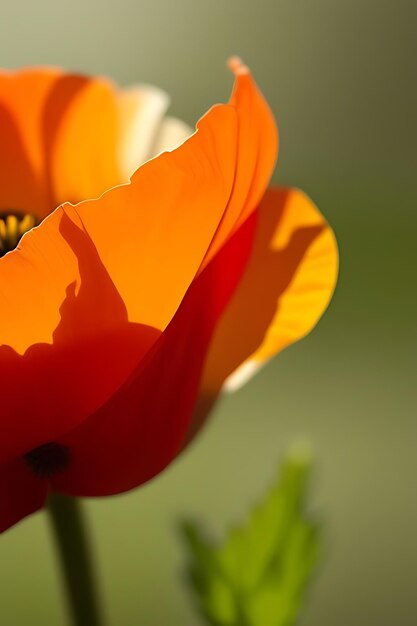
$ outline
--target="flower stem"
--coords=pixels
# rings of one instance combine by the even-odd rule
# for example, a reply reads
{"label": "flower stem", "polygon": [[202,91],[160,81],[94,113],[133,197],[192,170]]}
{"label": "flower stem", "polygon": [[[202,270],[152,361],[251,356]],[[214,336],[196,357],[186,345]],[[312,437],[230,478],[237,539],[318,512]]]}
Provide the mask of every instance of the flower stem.
{"label": "flower stem", "polygon": [[102,626],[102,621],[98,604],[92,565],[90,555],[88,536],[81,504],[78,499],[53,493],[48,500],[48,510],[57,549],[59,553],[68,603],[73,626]]}

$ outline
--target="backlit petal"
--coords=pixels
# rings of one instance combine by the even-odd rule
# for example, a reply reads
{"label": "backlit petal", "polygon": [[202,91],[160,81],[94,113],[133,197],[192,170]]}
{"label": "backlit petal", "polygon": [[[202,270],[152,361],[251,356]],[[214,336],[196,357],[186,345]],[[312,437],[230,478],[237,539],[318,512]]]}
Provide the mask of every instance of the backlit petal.
{"label": "backlit petal", "polygon": [[[194,278],[226,209],[232,188],[236,165],[236,111],[228,105],[220,105],[213,108],[198,124],[199,131],[175,151],[162,154],[157,158],[147,162],[133,175],[131,185],[121,186],[102,196],[98,202],[85,202],[70,210],[74,220],[79,219],[94,242],[100,256],[127,308],[129,320],[146,324],[163,330],[172,318],[188,287]],[[109,242],[109,231],[120,232],[120,241]]]}
{"label": "backlit petal", "polygon": [[[171,149],[171,146],[165,146],[155,154],[152,149],[163,122],[163,116],[169,104],[169,99],[166,93],[160,89],[152,86],[143,85],[122,91],[119,96],[119,104],[121,112],[121,124],[119,154],[121,171],[123,180],[127,181],[141,164],[151,157],[166,149]],[[189,136],[194,132],[190,128]]]}
{"label": "backlit petal", "polygon": [[118,148],[121,125],[117,90],[112,82],[101,79],[89,79],[75,75],[64,75],[56,85],[49,104],[50,113],[46,120],[56,119],[54,127],[49,133],[51,144],[49,149],[50,159],[48,164],[51,178],[50,183],[54,206],[66,201],[74,203],[90,198],[95,198],[112,187],[128,180],[121,173]]}
{"label": "backlit petal", "polygon": [[54,85],[60,80],[62,73],[58,70],[46,68],[41,70],[26,70],[18,72],[0,72],[0,211],[17,211],[34,213],[42,217],[50,203],[45,166],[45,142],[44,111]]}
{"label": "backlit petal", "polygon": [[194,420],[194,429],[204,419],[208,410],[226,381],[230,388],[242,384],[258,370],[270,357],[307,334],[315,325],[327,307],[335,286],[338,268],[338,254],[334,235],[322,216],[312,202],[301,191],[283,188],[276,188],[268,191],[261,203],[258,212],[258,228],[253,251],[245,274],[215,332],[205,365],[199,401]]}
{"label": "backlit petal", "polygon": [[41,444],[52,441],[85,418],[107,399],[124,381],[135,365],[159,336],[159,332],[152,328],[128,322],[126,309],[98,256],[93,243],[84,230],[73,223],[61,208],[23,239],[21,249],[7,255],[0,262],[1,335],[0,358],[0,395],[2,404],[0,450],[0,458],[3,462],[22,455]]}
{"label": "backlit petal", "polygon": [[[0,142],[2,147],[0,158],[0,210],[30,212],[42,219],[61,203],[67,201],[75,203],[85,199],[97,197],[115,185],[127,182],[137,167],[153,155],[153,149],[162,119],[169,102],[166,94],[154,86],[140,86],[121,91],[109,80],[68,73],[52,68],[35,68],[21,71],[0,73]],[[172,143],[163,149],[174,147]]]}
{"label": "backlit petal", "polygon": [[[68,469],[53,480],[54,489],[78,495],[102,495],[127,490],[149,479],[163,469],[175,456],[183,446],[185,437],[192,427],[190,423],[200,382],[200,377],[213,332],[243,272],[250,253],[256,221],[252,212],[269,179],[276,158],[277,136],[272,115],[248,73],[243,74],[237,71],[237,82],[230,106],[237,116],[237,131],[232,191],[225,212],[219,221],[209,252],[205,257],[198,276],[191,286],[175,317],[153,349],[119,392],[91,417],[60,441],[72,449],[73,461]],[[194,239],[199,230],[195,227],[188,230],[189,238]],[[129,301],[128,295],[121,289],[125,303]],[[223,132],[222,145],[228,142]]]}
{"label": "backlit petal", "polygon": [[209,262],[227,239],[244,221],[256,207],[263,195],[270,179],[276,162],[278,150],[278,134],[276,124],[272,112],[255,83],[248,68],[237,58],[232,58],[229,62],[229,66],[235,75],[235,84],[230,100],[230,104],[235,107],[238,118],[238,131],[237,148],[238,152],[236,173],[233,190],[227,211],[220,225],[204,262],[203,267]]}
{"label": "backlit petal", "polygon": [[0,442],[0,458],[5,460],[55,438],[75,426],[109,398],[143,356],[172,318],[199,268],[228,202],[235,170],[236,115],[232,107],[224,105],[212,109],[200,123],[198,132],[177,150],[154,159],[138,170],[130,184],[113,189],[99,199],[58,209],[38,227],[23,237],[18,249],[0,259],[0,396],[2,400],[2,438]]}
{"label": "backlit petal", "polygon": [[[207,351],[221,316],[240,280],[250,253],[256,221],[253,211],[269,179],[276,158],[277,138],[273,116],[244,66],[235,64],[236,84],[230,104],[213,107],[198,125],[198,131],[178,148],[149,161],[134,174],[130,184],[121,185],[95,199],[74,205],[65,204],[22,239],[19,249],[0,259],[0,392],[5,399],[0,458],[6,462],[50,440],[70,446],[71,465],[52,480],[55,488],[71,493],[95,495],[123,491],[144,482],[163,469],[181,449],[190,425]],[[112,85],[101,81],[52,89],[61,94],[65,115],[50,116],[48,154],[53,167],[46,184],[50,197],[72,198],[100,195],[94,186],[100,180],[108,185],[120,166],[120,150],[115,160],[103,158],[120,137],[120,114],[131,106],[115,105]],[[153,150],[157,148],[166,125],[155,131]],[[100,109],[90,135],[86,123]],[[95,167],[83,158],[91,148],[90,156],[96,154]],[[126,128],[136,126],[129,114],[125,116]],[[78,170],[76,143],[83,147]],[[108,136],[93,139],[108,126]]]}
{"label": "backlit petal", "polygon": [[192,134],[192,129],[184,122],[177,118],[166,116],[160,125],[153,144],[150,156],[152,157],[156,156],[162,152],[168,150],[172,150],[176,148]]}
{"label": "backlit petal", "polygon": [[106,495],[130,489],[148,480],[161,471],[177,454],[181,448],[191,420],[205,355],[215,326],[241,277],[251,250],[256,221],[253,215],[227,243],[213,260],[192,284],[172,322],[140,366],[121,389],[96,413],[59,441],[71,449],[72,462],[66,471],[53,478],[52,485],[56,490],[75,495]]}
{"label": "backlit petal", "polygon": [[66,73],[54,68],[38,69],[34,68],[16,72],[1,72],[0,77],[0,138],[1,142],[0,193],[0,210],[34,213],[41,220],[63,201],[77,201],[99,195],[107,189],[128,179],[122,178],[119,160],[119,148],[122,111],[118,100],[119,93],[110,81]]}

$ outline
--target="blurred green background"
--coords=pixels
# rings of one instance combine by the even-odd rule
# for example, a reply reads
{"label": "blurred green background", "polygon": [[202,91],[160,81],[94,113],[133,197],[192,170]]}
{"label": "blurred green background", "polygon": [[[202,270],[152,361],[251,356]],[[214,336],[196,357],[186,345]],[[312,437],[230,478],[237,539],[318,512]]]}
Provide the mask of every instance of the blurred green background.
{"label": "blurred green background", "polygon": [[[166,473],[139,491],[112,499],[88,502],[110,625],[177,626],[200,624],[181,579],[184,558],[177,534],[177,521],[189,515],[203,518],[216,534],[240,518],[271,481],[280,455],[293,440],[309,439],[319,457],[312,499],[327,523],[325,558],[300,624],[307,626],[411,626],[417,624],[416,385],[415,273],[417,257],[416,112],[417,6],[414,0],[257,0],[99,0],[39,0],[33,3],[17,0],[2,4],[0,24],[0,59],[5,68],[47,63],[111,76],[124,86],[140,80],[160,85],[172,95],[171,112],[192,123],[214,102],[227,100],[232,81],[224,66],[229,54],[240,54],[251,67],[280,123],[281,149],[276,181],[301,187],[315,200],[337,232],[341,255],[341,279],[332,305],[314,333],[276,358],[242,390],[224,400],[200,438]],[[64,613],[45,514],[29,518],[0,538],[0,623],[5,626],[64,624]]]}

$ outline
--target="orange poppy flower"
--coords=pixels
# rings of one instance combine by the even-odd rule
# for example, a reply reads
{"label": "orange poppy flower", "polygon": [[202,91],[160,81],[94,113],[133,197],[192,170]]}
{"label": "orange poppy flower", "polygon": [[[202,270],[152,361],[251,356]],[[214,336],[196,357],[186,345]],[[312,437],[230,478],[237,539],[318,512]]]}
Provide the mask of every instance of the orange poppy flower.
{"label": "orange poppy flower", "polygon": [[197,123],[197,131],[190,136],[184,123],[165,117],[166,96],[155,88],[141,87],[121,92],[106,80],[66,74],[52,68],[0,74],[0,243],[0,390],[2,402],[0,452],[0,530],[5,529],[43,505],[50,490],[77,496],[99,496],[119,493],[140,485],[163,470],[197,432],[222,388],[237,384],[277,352],[309,332],[327,306],[336,282],[337,252],[333,233],[310,200],[298,190],[276,188],[265,192],[276,161],[278,139],[274,118],[245,65],[235,58],[230,64],[236,76],[230,103],[215,106]]}

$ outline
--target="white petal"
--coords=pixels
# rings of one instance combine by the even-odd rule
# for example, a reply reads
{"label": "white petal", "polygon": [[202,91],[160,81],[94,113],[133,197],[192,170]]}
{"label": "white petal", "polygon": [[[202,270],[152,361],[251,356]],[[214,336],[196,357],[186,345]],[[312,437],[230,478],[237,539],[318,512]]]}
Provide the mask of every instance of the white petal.
{"label": "white petal", "polygon": [[122,178],[127,181],[141,164],[150,158],[152,149],[163,117],[169,105],[169,96],[162,90],[156,87],[148,85],[138,85],[138,86],[122,91],[120,95],[121,119],[121,137],[119,146],[120,152],[120,166]]}
{"label": "white petal", "polygon": [[223,391],[231,393],[236,391],[247,383],[255,374],[263,364],[254,360],[250,360],[244,363],[229,376],[225,381],[222,388]]}
{"label": "white petal", "polygon": [[165,151],[170,151],[176,148],[194,133],[194,130],[188,125],[180,119],[172,117],[165,117],[162,122],[155,138],[151,153],[151,158]]}

